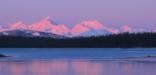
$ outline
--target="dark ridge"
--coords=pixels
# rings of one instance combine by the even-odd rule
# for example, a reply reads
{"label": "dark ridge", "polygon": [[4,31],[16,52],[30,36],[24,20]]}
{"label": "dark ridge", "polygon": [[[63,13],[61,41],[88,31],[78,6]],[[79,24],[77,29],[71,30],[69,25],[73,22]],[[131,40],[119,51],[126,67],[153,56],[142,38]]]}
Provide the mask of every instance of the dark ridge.
{"label": "dark ridge", "polygon": [[149,48],[156,47],[156,33],[150,32],[146,32],[144,33],[126,33],[116,34],[100,36],[84,37],[76,37],[72,38],[56,39],[52,38],[36,37],[32,37],[14,36],[0,36],[0,47],[3,48],[80,48],[78,47],[83,48],[127,48],[140,47],[144,47]]}

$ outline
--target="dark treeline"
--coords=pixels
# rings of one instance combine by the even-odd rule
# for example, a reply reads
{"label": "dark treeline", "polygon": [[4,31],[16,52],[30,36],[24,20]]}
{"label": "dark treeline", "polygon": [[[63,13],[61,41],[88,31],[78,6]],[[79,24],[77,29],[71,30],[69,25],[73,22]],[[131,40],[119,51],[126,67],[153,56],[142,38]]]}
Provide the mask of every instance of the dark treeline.
{"label": "dark treeline", "polygon": [[23,48],[21,47],[34,48],[32,47],[36,48],[36,47],[40,48],[44,48],[59,47],[59,48],[64,47],[62,48],[67,47],[97,47],[114,48],[122,48],[139,47],[156,47],[156,33],[152,33],[147,32],[149,33],[126,33],[116,34],[101,36],[83,37],[68,38],[62,39],[47,38],[41,37],[29,37],[11,36],[0,36],[0,47],[7,48]]}

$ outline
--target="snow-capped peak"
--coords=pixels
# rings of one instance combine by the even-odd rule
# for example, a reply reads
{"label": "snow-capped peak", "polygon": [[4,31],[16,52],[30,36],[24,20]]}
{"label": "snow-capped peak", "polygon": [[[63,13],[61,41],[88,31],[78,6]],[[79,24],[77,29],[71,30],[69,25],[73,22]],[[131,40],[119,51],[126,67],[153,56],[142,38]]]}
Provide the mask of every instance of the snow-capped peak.
{"label": "snow-capped peak", "polygon": [[127,25],[122,26],[120,28],[122,33],[123,32],[131,32],[132,30],[132,28]]}
{"label": "snow-capped peak", "polygon": [[119,33],[119,30],[114,28],[108,27],[105,25],[104,25],[101,23],[95,20],[92,20],[88,21],[82,21],[81,23],[77,24],[72,28],[71,33],[74,35],[78,35],[78,36],[85,33],[85,35],[87,31],[87,33],[93,35],[91,34],[96,35],[100,35],[98,34],[102,35],[103,34],[104,35],[106,33],[111,33],[115,34]]}
{"label": "snow-capped peak", "polygon": [[[27,25],[20,21],[17,22],[9,25],[6,27],[0,27],[0,32],[2,32],[10,30],[26,30],[24,31],[29,30],[33,31],[42,32],[50,33],[66,36],[77,36],[86,35],[86,33],[90,35],[97,35],[112,34],[116,34],[122,32],[133,32],[138,31],[138,30],[134,29],[133,29],[128,25],[121,26],[121,27],[117,29],[117,28],[110,27],[95,20],[91,20],[83,21],[79,23],[74,25],[73,28],[69,29],[67,25],[63,24],[60,24],[56,23],[52,20],[51,20],[49,16],[46,17],[38,22],[32,23],[34,24]],[[34,33],[34,35],[39,36],[39,34],[38,33]],[[144,31],[143,29],[141,30],[139,30],[140,32]],[[155,31],[156,31],[156,30],[152,30]]]}
{"label": "snow-capped peak", "polygon": [[51,18],[47,17],[46,18],[38,22],[33,24],[30,26],[29,27],[30,30],[32,30],[44,32],[49,32],[61,35],[67,34],[69,31],[68,27],[65,26],[67,25],[61,24],[56,25],[52,23],[53,21],[49,19]]}
{"label": "snow-capped peak", "polygon": [[13,24],[9,25],[9,29],[11,30],[20,29],[27,29],[27,27],[23,22],[19,21]]}
{"label": "snow-capped peak", "polygon": [[49,19],[49,17],[46,17],[46,18],[38,22],[34,23],[31,25],[29,27],[30,30],[39,31],[45,32],[46,31],[47,33],[47,30],[50,30],[53,24],[50,24],[52,23],[48,21]]}
{"label": "snow-capped peak", "polygon": [[82,21],[80,24],[89,28],[97,30],[102,29],[104,29],[106,27],[97,21],[95,20],[92,21]]}

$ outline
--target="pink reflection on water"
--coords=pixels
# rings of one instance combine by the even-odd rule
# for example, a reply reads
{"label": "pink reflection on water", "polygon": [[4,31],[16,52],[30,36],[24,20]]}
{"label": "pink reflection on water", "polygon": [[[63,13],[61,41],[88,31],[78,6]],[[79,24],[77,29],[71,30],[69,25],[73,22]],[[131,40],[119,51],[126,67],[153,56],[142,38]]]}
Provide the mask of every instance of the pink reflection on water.
{"label": "pink reflection on water", "polygon": [[20,65],[17,64],[11,65],[10,68],[10,73],[14,75],[22,75],[23,71],[24,70],[20,68],[25,68]]}
{"label": "pink reflection on water", "polygon": [[133,71],[130,69],[132,69],[130,65],[128,64],[123,64],[121,65],[121,69],[122,69],[124,73],[122,74],[127,75],[132,75]]}
{"label": "pink reflection on water", "polygon": [[63,61],[64,62],[58,61],[56,61],[52,63],[51,62],[50,66],[53,70],[57,71],[61,71],[59,70],[63,71],[67,69],[68,65],[68,63]]}
{"label": "pink reflection on water", "polygon": [[40,61],[24,62],[14,62],[8,63],[9,62],[1,63],[0,64],[0,73],[4,75],[71,75],[73,73],[75,75],[100,75],[102,68],[100,64],[96,63],[90,63],[86,61],[81,61],[71,62],[64,60],[57,60],[53,61]]}
{"label": "pink reflection on water", "polygon": [[102,67],[102,65],[95,63],[97,64],[93,63],[85,62],[78,61],[73,63],[72,62],[72,67],[73,67],[75,72],[77,73],[75,74],[84,75],[100,75],[102,69],[101,65]]}
{"label": "pink reflection on water", "polygon": [[32,62],[31,66],[29,66],[29,69],[31,69],[33,75],[50,75],[50,68],[49,64],[48,64],[45,62]]}
{"label": "pink reflection on water", "polygon": [[147,63],[141,62],[132,62],[134,63],[128,62],[120,62],[102,61],[96,61],[78,60],[55,60],[51,61],[30,61],[12,62],[0,62],[0,75],[155,75],[156,73],[156,63],[146,62]]}
{"label": "pink reflection on water", "polygon": [[57,60],[59,61],[54,61],[48,65],[51,67],[50,69],[52,73],[52,74],[56,75],[67,74],[68,68],[69,65],[67,61],[63,61]]}

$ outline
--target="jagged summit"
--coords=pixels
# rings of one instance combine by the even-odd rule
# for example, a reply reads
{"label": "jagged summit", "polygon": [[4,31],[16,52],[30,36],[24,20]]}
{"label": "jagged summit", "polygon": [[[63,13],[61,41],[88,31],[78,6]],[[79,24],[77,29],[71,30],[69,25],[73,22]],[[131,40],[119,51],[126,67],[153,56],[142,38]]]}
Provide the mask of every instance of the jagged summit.
{"label": "jagged summit", "polygon": [[[83,36],[81,35],[86,36],[98,35],[113,34],[117,34],[123,32],[141,32],[145,30],[143,29],[139,29],[137,30],[132,28],[128,25],[124,25],[118,28],[110,27],[107,25],[101,23],[95,20],[91,20],[83,21],[79,23],[74,25],[73,28],[68,28],[68,26],[64,24],[59,24],[50,19],[50,17],[49,16],[45,17],[46,18],[40,20],[40,21],[33,23],[29,25],[24,24],[22,21],[19,21],[17,22],[4,27],[2,25],[0,28],[0,32],[2,32],[14,30],[22,30],[29,31],[29,30],[33,31],[49,33],[60,35],[67,36]],[[156,30],[154,30],[152,31],[156,31]],[[37,34],[38,33],[34,34],[37,35]]]}
{"label": "jagged summit", "polygon": [[17,22],[8,26],[10,27],[8,29],[12,30],[21,29],[27,29],[27,25],[26,25],[21,21],[19,21]]}

